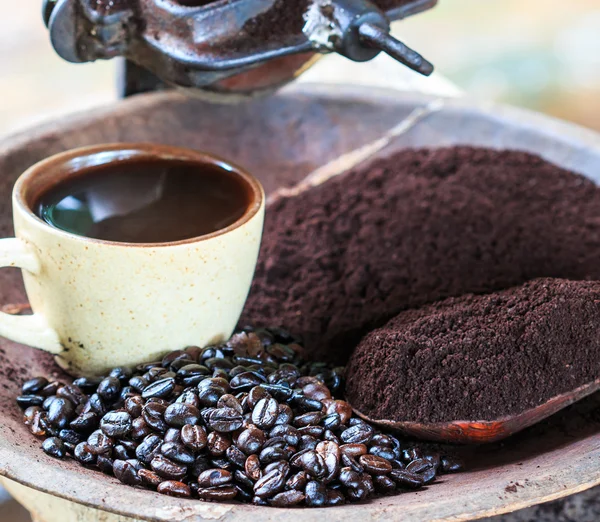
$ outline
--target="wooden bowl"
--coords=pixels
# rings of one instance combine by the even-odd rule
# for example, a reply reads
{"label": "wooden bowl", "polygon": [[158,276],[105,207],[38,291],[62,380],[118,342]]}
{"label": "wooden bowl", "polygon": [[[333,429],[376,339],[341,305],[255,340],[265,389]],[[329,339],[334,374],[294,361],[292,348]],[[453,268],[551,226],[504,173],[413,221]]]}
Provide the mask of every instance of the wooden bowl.
{"label": "wooden bowl", "polygon": [[[598,182],[600,175],[600,139],[596,134],[545,117],[513,109],[482,106],[459,100],[436,100],[426,96],[359,88],[305,86],[282,90],[278,95],[237,106],[211,105],[173,93],[151,94],[123,101],[108,108],[62,120],[11,138],[0,145],[0,238],[12,235],[10,190],[16,178],[26,167],[51,154],[77,146],[110,141],[153,141],[198,148],[220,154],[246,167],[261,179],[271,196],[278,185],[291,186],[310,172],[317,171],[303,186],[321,181],[347,167],[366,160],[372,154],[387,154],[402,147],[465,144],[533,151],[562,166],[583,173]],[[28,503],[40,521],[84,520],[51,511],[46,500],[62,498],[76,503],[80,513],[84,505],[97,510],[85,520],[121,520],[108,512],[137,520],[189,522],[212,519],[234,522],[251,520],[344,521],[401,519],[405,522],[432,520],[468,520],[510,511],[575,493],[600,483],[600,396],[596,393],[500,444],[463,447],[469,472],[445,476],[426,489],[383,498],[363,504],[324,509],[280,509],[176,499],[121,485],[116,480],[68,461],[57,461],[45,455],[21,421],[21,413],[13,402],[21,382],[30,376],[58,371],[50,356],[0,339],[0,475],[48,494]],[[0,271],[0,306],[19,304],[26,300],[18,270],[4,269]],[[25,489],[13,488],[23,500]]]}

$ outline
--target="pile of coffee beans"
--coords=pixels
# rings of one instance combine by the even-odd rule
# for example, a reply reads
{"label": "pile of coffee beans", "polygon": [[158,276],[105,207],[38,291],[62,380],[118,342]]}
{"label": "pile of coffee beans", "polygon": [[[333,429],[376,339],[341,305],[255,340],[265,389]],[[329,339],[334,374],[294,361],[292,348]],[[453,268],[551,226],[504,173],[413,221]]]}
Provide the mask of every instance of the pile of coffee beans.
{"label": "pile of coffee beans", "polygon": [[231,500],[281,507],[300,505],[313,507],[337,505],[404,490],[417,489],[434,481],[438,473],[460,471],[460,461],[408,445],[354,416],[350,405],[339,397],[343,390],[343,368],[302,361],[300,341],[279,328],[246,329],[221,345],[204,348],[190,347],[166,355],[162,360],[132,368],[116,367],[105,378],[79,378],[69,385],[39,377],[26,382],[16,403],[24,410],[24,421],[34,435],[43,438],[42,450],[56,458],[72,457],[85,466],[94,467],[128,485],[146,487],[167,495],[220,501]]}

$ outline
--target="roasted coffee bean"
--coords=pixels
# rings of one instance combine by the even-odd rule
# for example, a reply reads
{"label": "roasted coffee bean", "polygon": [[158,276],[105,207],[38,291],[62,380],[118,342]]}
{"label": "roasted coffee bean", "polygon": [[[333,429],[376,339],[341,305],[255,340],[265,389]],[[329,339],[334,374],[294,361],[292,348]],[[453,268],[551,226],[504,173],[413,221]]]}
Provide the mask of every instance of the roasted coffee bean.
{"label": "roasted coffee bean", "polygon": [[291,398],[293,394],[293,390],[285,382],[280,384],[265,384],[261,385],[272,397],[278,401],[283,402],[287,401]]}
{"label": "roasted coffee bean", "polygon": [[85,442],[82,442],[75,446],[74,453],[74,457],[80,462],[85,465],[91,465],[95,463],[96,459],[96,454],[91,451],[89,444]]}
{"label": "roasted coffee bean", "polygon": [[210,467],[223,469],[232,472],[235,468],[235,466],[226,458],[220,457],[222,458],[214,458],[209,461],[213,465]]}
{"label": "roasted coffee bean", "polygon": [[114,442],[113,439],[104,434],[101,430],[96,430],[89,436],[87,440],[89,451],[95,455],[106,454],[111,452],[114,446]]}
{"label": "roasted coffee bean", "polygon": [[134,486],[141,485],[142,482],[134,465],[127,461],[121,460],[115,460],[113,464],[113,472],[116,478],[122,482],[128,485]]}
{"label": "roasted coffee bean", "polygon": [[109,402],[115,400],[119,396],[121,389],[121,385],[120,381],[116,378],[112,377],[107,377],[102,380],[98,386],[96,393],[104,400]]}
{"label": "roasted coffee bean", "polygon": [[368,449],[366,445],[357,443],[350,443],[348,444],[344,444],[340,446],[340,451],[341,453],[350,457],[358,457],[367,454]]}
{"label": "roasted coffee bean", "polygon": [[359,463],[364,467],[365,471],[371,474],[376,475],[381,475],[386,474],[392,471],[392,467],[388,460],[382,458],[374,455],[363,455],[358,458]]}
{"label": "roasted coffee bean", "polygon": [[198,361],[200,357],[203,349],[197,346],[188,346],[184,350],[193,361]]}
{"label": "roasted coffee bean", "polygon": [[253,491],[254,481],[243,471],[238,469],[233,472],[233,478],[235,483],[245,488],[249,491]]}
{"label": "roasted coffee bean", "polygon": [[201,409],[201,405],[199,397],[199,393],[197,389],[187,389],[176,399],[176,403],[182,403],[190,405],[200,410]]}
{"label": "roasted coffee bean", "polygon": [[145,378],[141,376],[134,376],[136,377],[132,377],[129,381],[129,384],[132,388],[141,393],[149,384],[149,381]]}
{"label": "roasted coffee bean", "polygon": [[165,433],[163,438],[164,442],[181,442],[181,432],[179,429],[175,428],[169,428]]}
{"label": "roasted coffee bean", "polygon": [[202,407],[215,407],[220,397],[225,393],[224,389],[218,386],[211,385],[206,387],[199,388],[198,399]]}
{"label": "roasted coffee bean", "polygon": [[176,350],[164,356],[161,362],[162,367],[167,368],[175,361],[179,359],[188,359],[189,357],[188,353],[183,350]]}
{"label": "roasted coffee bean", "polygon": [[237,446],[247,455],[258,453],[263,446],[266,440],[266,436],[262,430],[255,428],[250,428],[241,432],[237,439]]}
{"label": "roasted coffee bean", "polygon": [[338,429],[341,425],[341,419],[339,414],[334,413],[332,414],[327,414],[321,421],[321,425],[325,428],[329,430],[334,430]]}
{"label": "roasted coffee bean", "polygon": [[195,386],[199,383],[209,374],[210,370],[206,366],[193,363],[192,364],[188,364],[182,367],[177,370],[176,379],[177,382],[186,386]]}
{"label": "roasted coffee bean", "polygon": [[70,421],[74,420],[75,412],[73,405],[69,400],[62,398],[56,398],[52,403],[48,411],[48,422],[54,427],[60,429],[64,429],[69,426]]}
{"label": "roasted coffee bean", "polygon": [[128,435],[131,430],[132,422],[130,414],[124,411],[113,411],[106,414],[102,419],[100,423],[100,427],[104,434],[110,437],[124,437]]}
{"label": "roasted coffee bean", "polygon": [[391,448],[383,446],[371,446],[369,449],[369,453],[376,456],[384,459],[389,460],[395,459],[395,453]]}
{"label": "roasted coffee bean", "polygon": [[272,506],[279,507],[289,507],[294,506],[299,504],[306,498],[304,494],[300,491],[293,489],[279,493],[269,500],[269,502]]}
{"label": "roasted coffee bean", "polygon": [[64,429],[59,432],[59,438],[64,442],[76,445],[81,442],[81,437],[76,431],[68,429]]}
{"label": "roasted coffee bean", "polygon": [[21,391],[23,395],[35,395],[41,392],[44,388],[49,383],[47,379],[43,377],[36,377],[25,382],[22,386]]}
{"label": "roasted coffee bean", "polygon": [[435,465],[431,467],[426,469],[420,473],[419,474],[419,475],[422,479],[424,484],[426,485],[434,481],[436,477],[436,471]]}
{"label": "roasted coffee bean", "polygon": [[225,455],[228,460],[237,467],[242,468],[244,467],[246,461],[246,457],[245,453],[240,450],[237,446],[232,446],[226,449]]}
{"label": "roasted coffee bean", "polygon": [[193,464],[195,459],[193,454],[183,446],[183,444],[175,442],[167,442],[161,445],[160,450],[163,455],[173,461],[179,464],[188,465]]}
{"label": "roasted coffee bean", "polygon": [[233,478],[232,474],[228,471],[221,469],[210,469],[203,472],[199,475],[197,480],[199,487],[204,488],[213,487],[228,484],[232,482]]}
{"label": "roasted coffee bean", "polygon": [[185,484],[178,481],[170,480],[162,482],[158,485],[157,490],[159,493],[174,497],[187,498],[191,496],[191,491],[189,487]]}
{"label": "roasted coffee bean", "polygon": [[357,424],[343,431],[340,436],[341,440],[346,444],[352,443],[363,444],[367,444],[370,440],[374,433],[374,431],[372,427],[366,424]]}
{"label": "roasted coffee bean", "polygon": [[186,475],[187,467],[176,463],[162,455],[158,454],[152,460],[150,464],[151,468],[160,476],[171,480],[177,480],[182,478]]}
{"label": "roasted coffee bean", "polygon": [[304,491],[306,485],[310,479],[310,476],[304,471],[300,471],[289,478],[286,482],[285,489],[288,490],[292,490],[292,489],[300,491]]}
{"label": "roasted coffee bean", "polygon": [[191,476],[197,477],[202,472],[215,466],[213,466],[208,456],[204,455],[199,455],[201,456],[197,456],[194,462],[190,467],[190,472]]}
{"label": "roasted coffee bean", "polygon": [[401,455],[401,460],[408,464],[410,462],[414,460],[419,459],[423,457],[422,453],[419,448],[409,448],[411,449],[406,449],[402,450]]}
{"label": "roasted coffee bean", "polygon": [[392,439],[388,436],[384,434],[380,433],[375,433],[371,439],[370,444],[372,445],[383,446],[393,448],[394,446]]}
{"label": "roasted coffee bean", "polygon": [[71,402],[75,406],[85,403],[87,401],[87,397],[79,387],[75,385],[67,385],[62,387],[57,390],[57,397],[65,398]]}
{"label": "roasted coffee bean", "polygon": [[389,476],[385,475],[373,475],[373,483],[376,491],[380,492],[383,494],[388,494],[394,492],[396,489],[396,484]]}
{"label": "roasted coffee bean", "polygon": [[39,406],[32,406],[25,409],[23,416],[23,421],[26,426],[30,426],[32,424],[36,414],[38,415],[42,412],[42,408]]}
{"label": "roasted coffee bean", "polygon": [[201,418],[200,411],[195,407],[191,405],[183,403],[174,403],[167,407],[164,413],[164,420],[168,425],[180,428],[187,424],[192,425],[197,424]]}
{"label": "roasted coffee bean", "polygon": [[321,482],[313,481],[309,481],[306,486],[305,493],[305,502],[307,506],[312,507],[321,507],[325,505],[327,500],[327,493],[325,484]]}
{"label": "roasted coffee bean", "polygon": [[280,404],[278,407],[278,413],[275,421],[275,425],[285,424],[289,424],[293,421],[294,415],[292,409],[286,404]]}
{"label": "roasted coffee bean", "polygon": [[41,390],[40,395],[41,395],[45,397],[51,396],[56,394],[58,390],[63,384],[57,381],[53,381],[51,382],[50,382]]}
{"label": "roasted coffee bean", "polygon": [[267,429],[274,426],[279,412],[278,404],[276,400],[272,398],[264,398],[257,403],[252,412],[252,421],[258,428]]}
{"label": "roasted coffee bean", "polygon": [[322,480],[326,483],[334,479],[338,471],[340,463],[340,452],[339,445],[334,442],[324,441],[317,444],[315,451],[322,457],[325,464],[326,473]]}
{"label": "roasted coffee bean", "polygon": [[248,392],[248,397],[247,402],[250,409],[254,409],[254,408],[259,401],[263,399],[267,399],[271,398],[270,393],[262,386],[256,386]]}
{"label": "roasted coffee bean", "polygon": [[231,380],[230,383],[232,390],[239,391],[250,391],[254,387],[266,382],[266,378],[262,375],[257,372],[244,372],[234,376]]}
{"label": "roasted coffee bean", "polygon": [[348,467],[349,467],[355,471],[360,473],[364,472],[364,467],[360,464],[358,462],[354,457],[351,457],[345,454],[341,454],[341,461],[343,466]]}
{"label": "roasted coffee bean", "polygon": [[289,425],[277,425],[270,431],[269,436],[271,438],[278,437],[282,437],[286,443],[292,446],[297,446],[299,442],[301,436],[297,429]]}
{"label": "roasted coffee bean", "polygon": [[262,465],[265,466],[271,463],[286,459],[287,455],[286,451],[282,448],[273,446],[263,448],[259,455],[259,459]]}
{"label": "roasted coffee bean", "polygon": [[409,489],[418,489],[424,485],[424,481],[422,477],[413,473],[409,472],[405,470],[400,470],[394,469],[388,474],[396,483],[399,487]]}
{"label": "roasted coffee bean", "polygon": [[254,484],[254,494],[260,498],[270,498],[284,489],[286,477],[284,473],[279,469],[275,469],[264,475]]}
{"label": "roasted coffee bean", "polygon": [[169,428],[164,419],[164,414],[167,408],[162,404],[154,402],[149,402],[144,407],[142,413],[142,417],[148,426],[157,431],[163,433]]}
{"label": "roasted coffee bean", "polygon": [[139,418],[134,419],[132,423],[132,428],[131,435],[134,440],[138,440],[142,439],[153,431],[151,428],[142,417],[137,417]]}
{"label": "roasted coffee bean", "polygon": [[310,435],[301,435],[300,440],[298,446],[298,450],[300,450],[315,449],[318,442],[318,440],[314,437]]}
{"label": "roasted coffee bean", "polygon": [[162,398],[166,398],[172,393],[175,386],[175,378],[169,377],[158,380],[151,384],[145,387],[142,393],[142,398],[147,399],[154,397]]}
{"label": "roasted coffee bean", "polygon": [[214,409],[210,415],[207,423],[209,427],[216,431],[228,433],[235,431],[242,427],[243,421],[242,414],[235,409],[227,407]]}
{"label": "roasted coffee bean", "polygon": [[152,489],[157,489],[158,485],[162,483],[164,479],[160,477],[157,473],[146,469],[139,469],[138,473],[143,485]]}
{"label": "roasted coffee bean", "polygon": [[329,389],[324,384],[316,383],[309,383],[303,387],[302,391],[306,397],[320,401],[324,399],[332,399],[331,394]]}
{"label": "roasted coffee bean", "polygon": [[294,420],[294,425],[296,428],[300,428],[309,426],[313,425],[317,425],[324,419],[324,414],[319,411],[315,411],[297,416]]}
{"label": "roasted coffee bean", "polygon": [[230,447],[232,443],[231,438],[228,434],[224,433],[215,432],[211,432],[208,436],[207,441],[207,446],[209,453],[213,456],[220,456],[224,455],[225,451]]}
{"label": "roasted coffee bean", "polygon": [[94,412],[90,412],[86,413],[83,413],[70,422],[70,428],[78,432],[83,433],[92,431],[98,427],[100,420],[100,418],[98,414]]}
{"label": "roasted coffee bean", "polygon": [[310,412],[315,411],[319,412],[323,409],[323,405],[320,401],[306,397],[303,395],[294,395],[290,400],[292,406],[296,408],[302,412]]}
{"label": "roasted coffee bean", "polygon": [[63,442],[60,438],[56,437],[51,437],[46,439],[45,439],[42,445],[42,448],[46,454],[56,458],[63,458],[66,454],[66,450],[65,446]]}
{"label": "roasted coffee bean", "polygon": [[238,400],[234,395],[230,394],[225,394],[218,399],[217,406],[218,409],[227,408],[235,410],[240,415],[244,413],[242,406]]}
{"label": "roasted coffee bean", "polygon": [[181,430],[181,440],[184,445],[185,446],[194,452],[198,452],[205,448],[207,444],[207,434],[204,427],[186,424]]}
{"label": "roasted coffee bean", "polygon": [[327,408],[326,413],[329,414],[333,413],[337,413],[340,417],[341,424],[347,424],[352,416],[352,409],[349,403],[341,400],[334,400]]}
{"label": "roasted coffee bean", "polygon": [[131,456],[125,447],[121,445],[116,445],[113,449],[112,454],[113,459],[127,460],[132,457]]}
{"label": "roasted coffee bean", "polygon": [[139,396],[133,396],[126,399],[124,403],[125,410],[130,414],[133,420],[138,417],[142,414],[142,410],[144,403],[143,399]]}
{"label": "roasted coffee bean", "polygon": [[[175,361],[171,364],[169,368],[171,372],[175,372],[177,374],[180,369],[184,367],[189,366],[196,363],[191,359],[189,358],[183,358]],[[189,385],[189,384],[182,383],[182,384]]]}
{"label": "roasted coffee bean", "polygon": [[96,465],[99,470],[104,474],[113,475],[113,470],[114,460],[104,455],[99,455],[96,460]]}
{"label": "roasted coffee bean", "polygon": [[443,457],[441,460],[441,468],[444,473],[453,473],[462,471],[464,468],[463,462],[458,459],[451,457]]}
{"label": "roasted coffee bean", "polygon": [[235,486],[223,485],[225,486],[219,486],[212,488],[199,488],[197,492],[199,498],[203,500],[208,500],[225,501],[234,499],[237,495],[237,491]]}
{"label": "roasted coffee bean", "polygon": [[148,465],[149,465],[155,456],[159,453],[162,442],[162,438],[155,434],[150,434],[144,438],[144,440],[140,443],[136,449],[136,457],[141,461]]}
{"label": "roasted coffee bean", "polygon": [[108,411],[103,399],[96,393],[90,396],[86,405],[86,411],[92,411],[96,413],[100,416],[104,416]]}
{"label": "roasted coffee bean", "polygon": [[310,426],[300,427],[297,431],[302,435],[308,435],[313,437],[319,440],[323,435],[325,430],[323,426],[308,425]]}
{"label": "roasted coffee bean", "polygon": [[301,468],[315,478],[321,478],[327,475],[327,469],[324,458],[314,450],[308,450],[299,457],[296,465]]}
{"label": "roasted coffee bean", "polygon": [[115,378],[119,380],[121,384],[127,383],[132,376],[133,372],[131,368],[123,366],[119,367],[116,367],[111,370],[109,374],[109,377]]}
{"label": "roasted coffee bean", "polygon": [[100,377],[81,377],[74,380],[73,384],[77,386],[86,393],[94,393],[96,390],[99,384],[103,379]]}
{"label": "roasted coffee bean", "polygon": [[422,473],[427,470],[434,467],[432,463],[428,460],[423,458],[424,459],[416,459],[409,463],[406,467],[406,471],[413,473],[418,474]]}
{"label": "roasted coffee bean", "polygon": [[246,459],[244,467],[246,475],[252,480],[256,481],[260,479],[262,475],[260,462],[258,456],[254,454],[255,455],[251,455]]}

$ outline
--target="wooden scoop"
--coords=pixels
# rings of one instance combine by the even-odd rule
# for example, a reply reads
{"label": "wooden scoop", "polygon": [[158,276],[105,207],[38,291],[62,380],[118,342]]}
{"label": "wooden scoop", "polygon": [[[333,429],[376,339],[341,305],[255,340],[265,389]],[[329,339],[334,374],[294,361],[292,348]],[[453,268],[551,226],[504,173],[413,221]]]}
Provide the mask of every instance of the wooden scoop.
{"label": "wooden scoop", "polygon": [[423,423],[408,421],[395,421],[383,419],[374,419],[362,413],[353,407],[354,412],[363,419],[377,426],[408,436],[426,440],[447,443],[474,444],[495,442],[503,439],[537,423],[600,389],[600,378],[574,390],[554,397],[540,405],[516,415],[503,417],[492,421],[466,420],[461,420],[433,423]]}

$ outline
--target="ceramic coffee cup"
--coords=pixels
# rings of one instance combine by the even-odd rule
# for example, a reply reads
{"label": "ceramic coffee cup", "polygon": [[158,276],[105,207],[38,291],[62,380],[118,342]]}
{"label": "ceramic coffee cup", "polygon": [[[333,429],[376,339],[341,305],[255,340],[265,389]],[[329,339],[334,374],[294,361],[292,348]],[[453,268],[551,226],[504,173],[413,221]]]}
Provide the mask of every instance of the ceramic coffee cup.
{"label": "ceramic coffee cup", "polygon": [[[116,144],[87,147],[59,154],[34,165],[17,180],[13,193],[13,212],[16,238],[0,239],[0,266],[21,268],[33,316],[0,315],[0,336],[56,354],[57,363],[72,374],[95,375],[115,366],[128,366],[160,358],[162,354],[191,345],[203,346],[225,340],[232,334],[248,294],[258,255],[264,219],[264,192],[259,182],[248,173],[208,154],[185,149],[149,144]],[[48,224],[37,216],[33,208],[40,196],[57,183],[75,176],[87,167],[137,158],[183,160],[224,169],[238,177],[250,194],[250,203],[240,218],[231,225],[211,234],[181,241],[151,244],[110,242],[72,234]]]}

